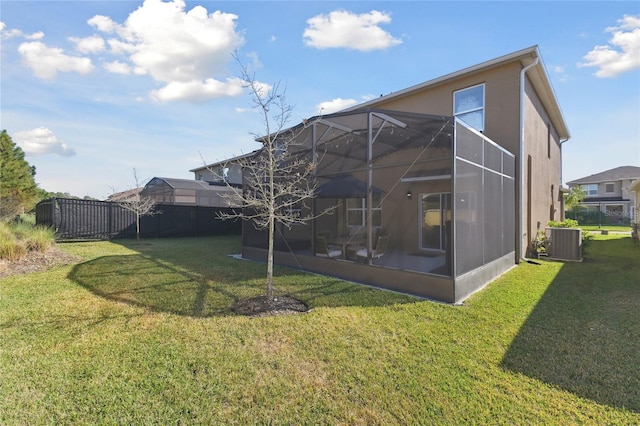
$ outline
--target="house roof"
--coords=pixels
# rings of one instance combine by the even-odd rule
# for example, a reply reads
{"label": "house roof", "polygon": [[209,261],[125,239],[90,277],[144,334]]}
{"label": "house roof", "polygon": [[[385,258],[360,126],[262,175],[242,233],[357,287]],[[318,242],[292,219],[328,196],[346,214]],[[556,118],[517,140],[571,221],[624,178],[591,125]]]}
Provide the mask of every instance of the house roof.
{"label": "house roof", "polygon": [[640,167],[632,166],[622,166],[615,168],[574,180],[566,184],[570,185],[609,182],[627,179],[640,179]]}
{"label": "house roof", "polygon": [[205,165],[189,170],[191,172],[195,172],[207,169],[214,168],[232,163],[237,163],[244,159],[248,158],[255,155],[260,150],[254,150],[254,151],[227,159],[217,162]]}
{"label": "house roof", "polygon": [[126,201],[134,198],[141,192],[143,188],[139,187],[140,188],[135,188],[120,192],[112,194],[107,197],[106,201],[117,202]]}
{"label": "house roof", "polygon": [[212,185],[207,182],[187,179],[169,178],[158,177],[154,177],[150,182],[150,183],[155,180],[161,180],[168,184],[171,188],[176,189],[190,189],[210,191],[217,191],[217,192],[228,189],[223,186],[216,185]]}
{"label": "house roof", "polygon": [[373,107],[381,103],[415,94],[416,92],[432,88],[442,84],[466,77],[472,74],[498,67],[508,63],[519,61],[524,68],[538,59],[538,63],[529,70],[527,74],[536,91],[561,139],[565,140],[570,138],[570,134],[541,57],[537,46],[532,46],[458,71],[409,87],[346,109],[343,111],[351,111],[368,107]]}

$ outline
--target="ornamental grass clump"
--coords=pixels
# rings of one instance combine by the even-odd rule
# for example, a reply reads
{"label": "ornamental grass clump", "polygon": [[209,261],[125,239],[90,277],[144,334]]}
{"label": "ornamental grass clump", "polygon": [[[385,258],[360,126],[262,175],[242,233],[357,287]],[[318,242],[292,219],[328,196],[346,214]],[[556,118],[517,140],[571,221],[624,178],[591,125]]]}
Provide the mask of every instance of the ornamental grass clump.
{"label": "ornamental grass clump", "polygon": [[54,245],[54,233],[49,227],[37,226],[21,223],[4,223],[0,222],[0,259],[11,261],[21,260],[29,251],[41,252],[45,252]]}

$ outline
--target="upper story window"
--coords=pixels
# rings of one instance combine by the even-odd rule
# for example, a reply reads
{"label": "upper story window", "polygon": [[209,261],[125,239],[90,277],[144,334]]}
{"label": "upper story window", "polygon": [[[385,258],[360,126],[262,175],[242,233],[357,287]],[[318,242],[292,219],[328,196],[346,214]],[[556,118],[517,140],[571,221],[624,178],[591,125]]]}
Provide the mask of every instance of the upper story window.
{"label": "upper story window", "polygon": [[483,132],[484,130],[484,96],[485,84],[480,84],[454,92],[454,115],[476,130]]}
{"label": "upper story window", "polygon": [[586,185],[582,185],[582,188],[585,192],[587,197],[588,196],[597,196],[598,194],[598,185],[596,184],[590,184]]}
{"label": "upper story window", "polygon": [[605,186],[605,192],[608,193],[614,193],[615,191],[615,184],[613,183],[606,183]]}

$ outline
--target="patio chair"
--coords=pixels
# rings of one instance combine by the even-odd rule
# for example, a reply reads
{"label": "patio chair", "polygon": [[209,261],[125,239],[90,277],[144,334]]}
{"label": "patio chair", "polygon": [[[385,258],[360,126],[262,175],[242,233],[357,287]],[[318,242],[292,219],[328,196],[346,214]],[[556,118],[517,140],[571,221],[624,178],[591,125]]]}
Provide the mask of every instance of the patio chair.
{"label": "patio chair", "polygon": [[[319,231],[316,233],[316,237],[321,237],[325,238],[327,242],[329,242],[332,238],[331,236],[331,232],[327,231]],[[328,248],[330,249],[328,250],[336,249],[340,249],[340,247],[334,244],[328,243]]]}
{"label": "patio chair", "polygon": [[343,254],[342,250],[332,248],[330,249],[327,244],[327,241],[325,237],[318,236],[316,239],[316,255],[320,257],[324,257],[332,259],[333,258],[341,257]]}
{"label": "patio chair", "polygon": [[[379,258],[384,255],[388,245],[389,235],[379,236],[374,249],[372,253],[372,258]],[[368,252],[367,248],[361,248],[356,253],[356,258],[360,258],[367,259],[367,252]]]}

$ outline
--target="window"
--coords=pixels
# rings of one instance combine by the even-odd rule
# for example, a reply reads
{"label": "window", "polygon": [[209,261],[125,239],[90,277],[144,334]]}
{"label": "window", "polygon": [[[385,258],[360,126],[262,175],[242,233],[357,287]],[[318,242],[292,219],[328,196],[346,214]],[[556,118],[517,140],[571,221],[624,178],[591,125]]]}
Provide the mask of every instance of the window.
{"label": "window", "polygon": [[615,192],[615,188],[614,183],[606,183],[605,186],[605,192],[608,193],[613,193]]}
{"label": "window", "polygon": [[454,92],[454,115],[476,130],[483,132],[484,130],[484,84],[471,87]]}
{"label": "window", "polygon": [[[346,203],[347,213],[347,225],[350,227],[362,227],[366,226],[366,217],[367,213],[366,204],[366,199],[362,198],[349,198]],[[374,208],[372,210],[372,226],[377,227],[382,227],[382,210],[379,197],[374,196],[373,199]]]}
{"label": "window", "polygon": [[597,184],[589,184],[587,185],[581,185],[582,188],[585,192],[587,196],[597,196],[598,194],[598,188]]}

